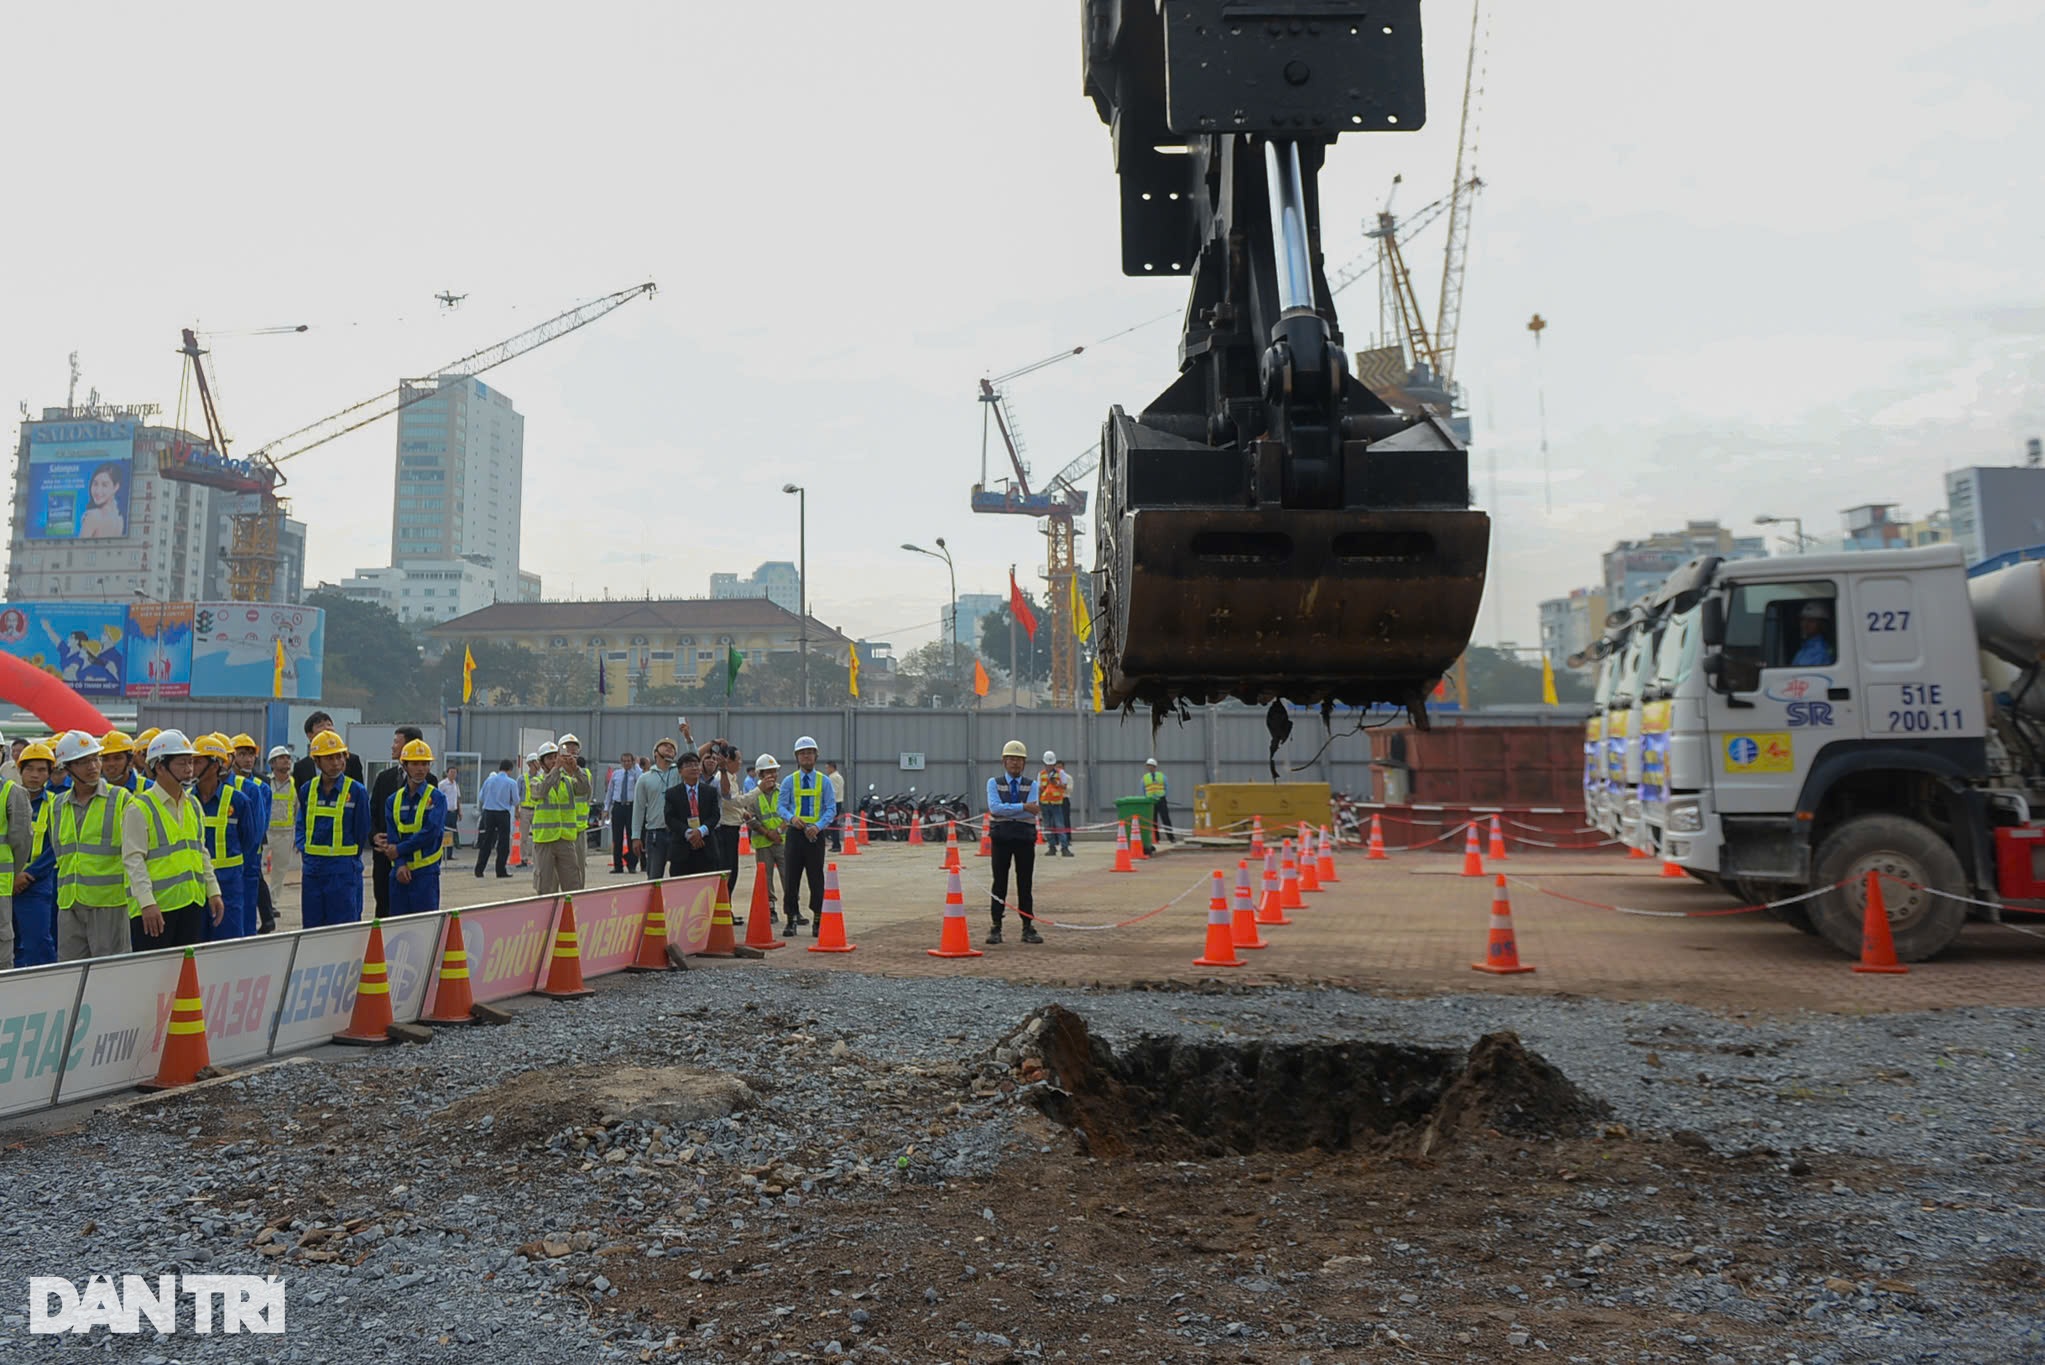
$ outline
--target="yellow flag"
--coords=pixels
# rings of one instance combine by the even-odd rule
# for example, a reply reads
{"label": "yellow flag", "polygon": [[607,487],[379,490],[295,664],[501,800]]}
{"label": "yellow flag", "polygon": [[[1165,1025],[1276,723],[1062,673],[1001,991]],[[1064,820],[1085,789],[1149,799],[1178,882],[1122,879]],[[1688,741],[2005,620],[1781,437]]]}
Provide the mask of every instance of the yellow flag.
{"label": "yellow flag", "polygon": [[849,671],[849,692],[851,697],[855,699],[859,697],[859,673],[860,665],[856,644],[850,656]]}
{"label": "yellow flag", "polygon": [[274,642],[273,699],[280,699],[284,697],[284,678],[286,666],[286,657],[281,637]]}
{"label": "yellow flag", "polygon": [[1558,704],[1554,673],[1550,662],[1544,652],[1542,660],[1542,700],[1544,704],[1554,705]]}
{"label": "yellow flag", "polygon": [[1070,592],[1074,634],[1076,639],[1082,642],[1091,642],[1092,624],[1084,597],[1080,590],[1078,577],[1075,573],[1070,581],[1071,585]]}
{"label": "yellow flag", "polygon": [[463,685],[462,700],[465,705],[470,703],[473,695],[473,675],[476,666],[471,649],[465,645],[463,667]]}
{"label": "yellow flag", "polygon": [[1103,690],[1104,674],[1098,658],[1093,661],[1092,672],[1092,708],[1095,715],[1100,713],[1104,710],[1103,699]]}

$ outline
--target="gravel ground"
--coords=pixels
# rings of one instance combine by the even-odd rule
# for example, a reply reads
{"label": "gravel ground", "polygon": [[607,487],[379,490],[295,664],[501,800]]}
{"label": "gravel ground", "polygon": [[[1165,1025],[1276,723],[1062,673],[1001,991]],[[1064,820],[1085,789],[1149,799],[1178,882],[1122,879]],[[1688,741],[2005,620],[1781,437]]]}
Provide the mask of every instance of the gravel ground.
{"label": "gravel ground", "polygon": [[[1521,1349],[1569,1360],[2045,1362],[2045,1098],[2037,1011],[1974,1009],[1915,1015],[1743,1019],[1675,1005],[1485,995],[1390,1001],[1337,990],[1063,991],[984,980],[912,980],[739,966],[663,978],[608,978],[589,1002],[524,1007],[507,1028],[439,1031],[431,1046],[319,1055],[182,1098],[92,1115],[66,1131],[1,1133],[0,1166],[15,1202],[0,1258],[0,1361],[72,1358],[79,1349],[139,1361],[472,1359],[789,1360],[843,1354],[902,1359],[1490,1359]],[[1612,1109],[1618,1177],[1556,1173],[1581,1149],[1508,1142],[1408,1183],[1461,1181],[1482,1272],[1422,1242],[1433,1218],[1423,1197],[1380,1239],[1370,1226],[1312,1273],[1224,1255],[1236,1294],[1265,1295],[1284,1322],[1201,1312],[1160,1292],[1135,1319],[1071,1327],[1068,1274],[990,1322],[953,1304],[956,1286],[894,1284],[879,1268],[927,1252],[972,1256],[975,1238],[947,1236],[954,1205],[993,1228],[1032,1211],[990,1202],[1021,1169],[1097,1168],[1030,1108],[970,1090],[973,1064],[1049,1000],[1066,1004],[1112,1045],[1155,1034],[1212,1041],[1355,1039],[1466,1049],[1482,1034],[1508,1029]],[[23,1306],[30,1274],[283,1273],[290,1293],[287,1336],[31,1338]],[[592,1093],[604,1066],[689,1067],[745,1081],[644,1112]],[[779,1257],[821,1257],[837,1246],[821,1300],[769,1308]],[[1273,1195],[1254,1227],[1307,1242],[1315,1213]],[[631,1306],[680,1300],[655,1271],[725,1307],[654,1320]],[[1254,1180],[1337,1182],[1340,1155],[1264,1169]],[[1311,1308],[1309,1279],[1361,1275],[1346,1313]],[[1547,1202],[1488,1207],[1477,1185],[1519,1178]],[[930,1248],[881,1245],[879,1227],[925,1217]],[[1498,1306],[1486,1318],[1447,1310],[1451,1293],[1482,1286]],[[1506,1245],[1517,1221],[1536,1236],[1547,1268]],[[1055,1222],[1031,1263],[1065,1254]],[[535,1067],[588,1070],[520,1079]],[[994,1266],[1020,1298],[1016,1267]],[[1207,1178],[1180,1163],[1180,1185]]]}

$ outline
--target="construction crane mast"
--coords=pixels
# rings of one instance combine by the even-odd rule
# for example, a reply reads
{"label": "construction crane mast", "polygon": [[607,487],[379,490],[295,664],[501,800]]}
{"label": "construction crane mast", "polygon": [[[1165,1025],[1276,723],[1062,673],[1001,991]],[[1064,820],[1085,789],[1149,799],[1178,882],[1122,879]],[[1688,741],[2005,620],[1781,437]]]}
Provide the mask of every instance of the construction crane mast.
{"label": "construction crane mast", "polygon": [[181,352],[186,358],[179,410],[179,428],[184,429],[185,395],[196,389],[203,409],[209,447],[199,449],[181,441],[164,449],[158,468],[163,478],[217,488],[254,500],[235,513],[228,557],[231,596],[236,601],[268,601],[276,591],[278,543],[288,503],[276,494],[285,481],[280,464],[435,395],[440,375],[478,375],[598,320],[633,299],[654,296],[658,287],[649,281],[587,302],[494,344],[436,368],[432,380],[403,380],[400,385],[270,441],[239,461],[229,456],[229,441],[220,422],[196,335],[191,329],[183,330]]}
{"label": "construction crane mast", "polygon": [[[1477,62],[1483,31],[1481,15],[1482,0],[1473,0],[1470,43],[1468,48],[1457,152],[1451,193],[1435,339],[1437,367],[1443,386],[1452,393],[1467,259],[1471,208],[1481,183],[1476,174],[1477,140],[1473,112],[1481,92],[1477,86]],[[1470,170],[1467,184],[1464,171],[1466,160]]]}

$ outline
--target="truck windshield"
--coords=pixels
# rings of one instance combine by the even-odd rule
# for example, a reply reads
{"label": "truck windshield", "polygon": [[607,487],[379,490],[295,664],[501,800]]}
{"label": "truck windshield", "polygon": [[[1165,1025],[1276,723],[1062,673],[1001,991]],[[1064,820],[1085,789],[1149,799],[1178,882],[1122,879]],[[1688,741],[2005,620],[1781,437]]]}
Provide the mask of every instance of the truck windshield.
{"label": "truck windshield", "polygon": [[1669,695],[1688,678],[1697,660],[1699,642],[1696,630],[1697,609],[1693,609],[1673,617],[1663,634],[1651,684],[1653,691],[1660,695]]}

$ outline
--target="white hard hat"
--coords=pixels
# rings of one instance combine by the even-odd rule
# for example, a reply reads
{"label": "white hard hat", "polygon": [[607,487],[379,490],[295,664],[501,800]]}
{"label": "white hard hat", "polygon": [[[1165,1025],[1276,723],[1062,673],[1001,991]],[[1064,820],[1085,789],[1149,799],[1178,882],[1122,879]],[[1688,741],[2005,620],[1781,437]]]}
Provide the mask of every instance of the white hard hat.
{"label": "white hard hat", "polygon": [[754,772],[760,772],[776,769],[780,766],[777,760],[770,754],[761,754],[756,759],[754,766]]}
{"label": "white hard hat", "polygon": [[1043,755],[1043,762],[1047,765],[1053,765],[1058,761],[1055,752],[1050,750],[1046,750]]}
{"label": "white hard hat", "polygon": [[1146,766],[1150,767],[1154,767],[1158,766],[1158,761],[1154,758],[1150,758],[1145,761]]}
{"label": "white hard hat", "polygon": [[1011,740],[1005,744],[1001,754],[1004,758],[1012,756],[1027,758],[1028,751],[1025,745],[1019,740]]}
{"label": "white hard hat", "polygon": [[526,763],[534,763],[538,762],[540,755],[536,752],[530,752],[525,757]]}
{"label": "white hard hat", "polygon": [[103,750],[99,739],[81,730],[69,730],[60,735],[52,749],[58,765],[65,765],[78,760],[100,754]]}
{"label": "white hard hat", "polygon": [[558,746],[552,742],[544,742],[537,750],[535,754],[535,760],[547,756],[556,755],[559,751]]}
{"label": "white hard hat", "polygon": [[1801,610],[1801,619],[1828,621],[1832,619],[1832,607],[1828,601],[1818,600],[1806,601]]}
{"label": "white hard hat", "polygon": [[558,741],[559,746],[564,747],[569,744],[575,744],[579,746],[581,743],[577,737],[571,733],[562,735]]}
{"label": "white hard hat", "polygon": [[293,751],[287,746],[280,745],[271,749],[266,758],[272,761],[279,757],[293,758]]}
{"label": "white hard hat", "polygon": [[814,751],[818,749],[818,744],[813,737],[806,735],[798,738],[794,746],[795,752],[799,753],[805,749]]}
{"label": "white hard hat", "polygon": [[146,765],[152,769],[163,759],[174,756],[197,754],[193,744],[183,732],[175,729],[168,729],[162,731],[149,742],[145,757]]}

